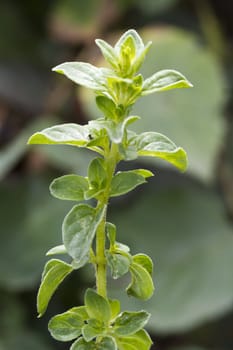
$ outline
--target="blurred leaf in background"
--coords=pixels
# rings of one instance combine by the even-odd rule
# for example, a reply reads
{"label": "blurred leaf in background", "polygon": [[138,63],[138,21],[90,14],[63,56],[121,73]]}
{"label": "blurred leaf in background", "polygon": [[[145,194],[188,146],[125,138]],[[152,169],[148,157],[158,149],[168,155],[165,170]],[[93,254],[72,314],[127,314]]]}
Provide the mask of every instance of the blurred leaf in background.
{"label": "blurred leaf in background", "polygon": [[[140,194],[140,200],[134,202],[129,206],[115,206],[112,210],[112,219],[118,228],[118,233],[120,241],[124,240],[131,247],[133,252],[137,253],[138,247],[147,254],[151,256],[155,264],[154,272],[155,285],[157,289],[154,296],[148,303],[152,315],[149,324],[152,330],[162,333],[168,333],[183,332],[199,325],[222,314],[233,306],[233,279],[232,272],[229,267],[233,265],[233,243],[232,228],[225,218],[224,208],[218,195],[211,191],[193,184],[178,184],[175,175],[168,177],[164,183],[161,179],[162,175],[157,175],[144,190],[144,194]],[[132,299],[126,299],[125,305],[140,308],[144,304]],[[121,281],[114,286],[121,291],[121,301],[124,297],[122,292],[123,286]]]}

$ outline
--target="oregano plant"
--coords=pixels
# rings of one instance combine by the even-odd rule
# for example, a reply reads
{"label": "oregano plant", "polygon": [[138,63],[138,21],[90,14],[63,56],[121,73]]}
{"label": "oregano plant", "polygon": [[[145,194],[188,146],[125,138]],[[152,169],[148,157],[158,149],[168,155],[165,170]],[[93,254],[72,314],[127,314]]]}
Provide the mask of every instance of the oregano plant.
{"label": "oregano plant", "polygon": [[85,290],[84,306],[76,306],[51,318],[48,328],[51,334],[56,340],[66,342],[73,341],[70,350],[149,350],[153,342],[144,328],[150,316],[148,312],[142,310],[135,312],[121,310],[120,301],[111,298],[107,291],[107,271],[108,267],[113,279],[118,279],[129,272],[131,280],[125,291],[129,296],[145,300],[151,298],[154,288],[152,277],[153,263],[150,257],[141,253],[133,256],[128,246],[117,241],[116,226],[107,220],[107,211],[110,199],[125,194],[146,182],[153,174],[150,170],[140,168],[126,171],[117,171],[118,162],[135,160],[139,157],[153,157],[165,160],[173,165],[181,171],[186,170],[187,158],[184,149],[176,146],[168,137],[154,131],[137,134],[129,129],[130,125],[138,120],[139,116],[131,115],[130,112],[137,99],[155,92],[160,92],[176,88],[187,88],[193,85],[180,73],[175,70],[166,69],[158,72],[146,79],[138,72],[152,43],[144,44],[141,38],[135,30],[129,30],[124,33],[113,47],[103,40],[97,39],[96,42],[110,68],[100,68],[84,62],[69,62],[58,65],[53,70],[64,75],[79,85],[94,90],[97,104],[102,116],[98,119],[90,121],[84,126],[72,123],[57,125],[33,134],[29,140],[28,144],[64,144],[88,149],[94,152],[95,156],[89,164],[86,177],[75,174],[66,175],[55,179],[50,186],[50,192],[55,197],[62,200],[78,201],[63,220],[62,230],[62,244],[47,251],[48,256],[67,254],[70,258],[70,263],[53,257],[45,265],[37,298],[37,309],[40,318],[45,312],[51,298],[62,281],[73,271],[81,268],[87,264],[92,264],[95,270],[96,288]]}

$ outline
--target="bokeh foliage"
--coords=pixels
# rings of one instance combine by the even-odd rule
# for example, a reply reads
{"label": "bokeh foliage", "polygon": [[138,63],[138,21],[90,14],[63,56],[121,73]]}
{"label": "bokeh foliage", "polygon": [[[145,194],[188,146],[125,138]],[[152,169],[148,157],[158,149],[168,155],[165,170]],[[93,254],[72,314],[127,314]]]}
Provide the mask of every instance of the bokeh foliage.
{"label": "bokeh foliage", "polygon": [[[19,2],[2,1],[0,5],[0,145],[0,201],[1,213],[0,304],[2,312],[0,323],[0,350],[58,349],[57,343],[49,339],[46,328],[47,320],[36,321],[35,296],[47,250],[60,242],[62,218],[71,207],[69,203],[57,201],[49,195],[48,185],[54,177],[70,172],[84,175],[91,155],[87,152],[62,146],[58,150],[51,146],[27,148],[26,140],[32,132],[55,123],[64,122],[85,123],[89,118],[99,116],[93,106],[92,96],[50,73],[50,67],[67,60],[99,61],[99,51],[93,46],[95,37],[106,37],[113,42],[120,32],[131,27],[138,29],[145,40],[152,40],[153,44],[146,64],[142,69],[144,75],[148,76],[156,70],[170,68],[182,71],[194,83],[194,88],[149,96],[138,102],[134,112],[142,117],[138,131],[153,130],[164,133],[180,144],[187,150],[190,166],[187,174],[181,176],[160,162],[148,164],[157,173],[143,189],[121,199],[112,201],[111,208],[112,221],[117,224],[119,238],[130,245],[135,253],[142,250],[152,256],[155,264],[154,277],[157,291],[150,303],[152,318],[149,326],[161,350],[225,350],[233,348],[233,342],[231,333],[233,296],[233,280],[232,276],[233,254],[232,222],[233,212],[232,99],[232,54],[228,46],[233,32],[232,22],[228,20],[231,6],[219,1],[208,1],[212,13],[223,33],[225,54],[219,57],[209,41],[198,14],[196,1],[105,1],[49,1],[36,4],[28,0]],[[85,286],[93,286],[92,275],[87,268],[83,273],[78,273],[57,291],[57,300],[50,307],[51,316],[75,303],[80,304]],[[128,283],[122,279],[112,286],[112,295],[120,293]],[[125,306],[130,309],[136,307],[131,299],[125,299]],[[215,32],[212,21],[208,27]],[[120,166],[125,169],[129,168],[127,163]],[[59,349],[67,348],[59,344]]]}

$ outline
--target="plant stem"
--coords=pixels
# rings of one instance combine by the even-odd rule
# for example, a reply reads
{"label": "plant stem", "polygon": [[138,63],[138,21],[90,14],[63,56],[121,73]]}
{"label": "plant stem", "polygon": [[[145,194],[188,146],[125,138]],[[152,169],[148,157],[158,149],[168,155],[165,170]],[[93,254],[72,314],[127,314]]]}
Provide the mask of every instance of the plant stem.
{"label": "plant stem", "polygon": [[106,162],[108,179],[105,192],[104,191],[103,200],[99,201],[98,206],[106,206],[105,214],[99,225],[97,229],[96,236],[96,279],[97,293],[104,297],[107,297],[107,271],[106,267],[105,246],[106,241],[105,232],[107,207],[110,195],[111,184],[114,174],[118,160],[118,145],[113,143],[108,157],[106,157]]}

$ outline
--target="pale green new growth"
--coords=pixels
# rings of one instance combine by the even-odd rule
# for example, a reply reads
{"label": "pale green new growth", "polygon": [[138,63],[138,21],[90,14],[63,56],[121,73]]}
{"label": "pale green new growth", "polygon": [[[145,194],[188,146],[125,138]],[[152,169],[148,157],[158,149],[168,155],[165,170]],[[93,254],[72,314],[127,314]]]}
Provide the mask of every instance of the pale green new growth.
{"label": "pale green new growth", "polygon": [[50,186],[50,193],[58,199],[82,202],[92,199],[91,204],[77,203],[65,217],[62,227],[62,244],[49,250],[46,255],[67,254],[71,259],[70,264],[58,259],[50,259],[45,266],[38,295],[37,306],[39,316],[43,315],[53,294],[66,276],[73,271],[89,263],[95,267],[96,277],[96,289],[88,289],[85,294],[83,306],[73,308],[52,318],[49,323],[49,330],[53,338],[62,341],[74,341],[69,350],[149,350],[152,342],[147,332],[143,329],[150,316],[146,311],[133,312],[120,310],[120,302],[109,298],[107,291],[107,266],[115,280],[128,273],[132,278],[126,290],[128,295],[144,300],[148,299],[153,295],[154,287],[152,276],[153,272],[153,263],[150,257],[144,254],[131,255],[129,247],[116,241],[116,228],[114,224],[107,222],[107,210],[110,198],[126,194],[144,183],[154,174],[146,169],[137,169],[125,171],[116,171],[117,164],[121,161],[128,161],[147,156],[163,159],[183,172],[187,166],[187,159],[185,151],[176,145],[167,137],[152,130],[138,135],[129,129],[130,124],[136,122],[141,117],[130,115],[131,106],[142,96],[176,88],[188,88],[193,85],[179,72],[168,69],[160,71],[145,79],[138,72],[152,43],[145,44],[135,30],[130,30],[123,34],[114,47],[102,40],[97,38],[96,43],[111,68],[99,68],[84,62],[67,62],[59,65],[52,70],[64,75],[76,83],[93,90],[96,95],[96,103],[102,114],[101,118],[91,121],[87,125],[69,124],[56,125],[36,133],[29,139],[28,144],[63,144],[90,149],[98,155],[90,162],[86,177],[75,174],[66,175],[53,180]]}

